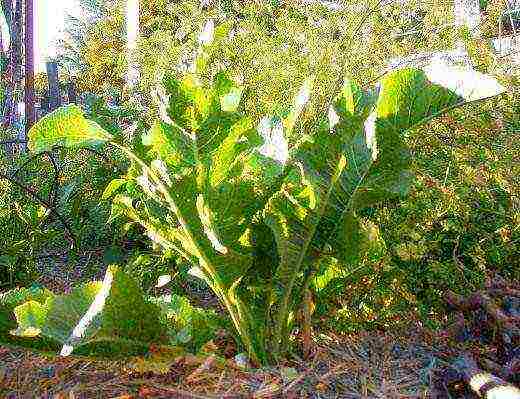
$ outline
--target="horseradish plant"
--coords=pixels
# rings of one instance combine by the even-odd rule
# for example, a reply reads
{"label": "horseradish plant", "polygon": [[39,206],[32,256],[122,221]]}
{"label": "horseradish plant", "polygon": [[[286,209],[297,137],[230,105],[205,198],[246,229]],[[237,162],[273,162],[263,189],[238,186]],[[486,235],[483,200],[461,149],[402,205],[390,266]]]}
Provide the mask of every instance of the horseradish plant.
{"label": "horseradish plant", "polygon": [[[224,305],[238,335],[253,361],[260,364],[276,361],[284,357],[290,347],[290,340],[299,323],[298,312],[304,303],[310,280],[321,262],[333,261],[346,268],[358,262],[370,242],[370,232],[358,215],[359,210],[390,198],[406,195],[412,183],[411,156],[405,142],[407,132],[458,106],[500,94],[504,90],[493,78],[437,60],[422,69],[406,68],[387,73],[373,90],[364,90],[348,79],[315,129],[299,130],[297,122],[313,92],[312,78],[305,82],[286,115],[264,117],[257,125],[239,110],[244,87],[234,83],[223,71],[217,73],[210,86],[203,85],[196,74],[188,74],[180,80],[168,75],[156,93],[160,117],[142,139],[144,150],[134,150],[120,143],[98,125],[85,118],[77,106],[64,107],[45,117],[31,130],[29,146],[33,152],[49,151],[56,145],[74,147],[109,145],[123,152],[131,162],[127,175],[112,182],[105,191],[105,198],[113,197],[113,216],[122,215],[143,226],[152,240],[166,251],[174,251],[193,265],[192,273],[204,280]],[[92,306],[83,305],[84,315],[78,314],[78,325],[63,326],[64,354],[68,353],[96,320],[101,320],[112,295],[126,296],[120,285],[114,292],[109,274],[89,295]],[[119,315],[108,305],[109,326],[116,325],[119,317],[141,324],[157,322],[143,303],[141,312],[130,312],[125,308],[134,306],[132,300],[122,301]],[[23,331],[45,334],[45,316],[31,316],[29,307],[42,308],[33,301],[14,309]],[[143,341],[161,339],[159,331],[139,339]]]}

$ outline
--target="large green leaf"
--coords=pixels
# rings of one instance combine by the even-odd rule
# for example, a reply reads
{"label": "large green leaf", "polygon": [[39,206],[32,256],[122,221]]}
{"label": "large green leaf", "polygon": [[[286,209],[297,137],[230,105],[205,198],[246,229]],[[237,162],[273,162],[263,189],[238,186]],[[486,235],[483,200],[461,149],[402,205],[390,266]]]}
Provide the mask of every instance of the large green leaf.
{"label": "large green leaf", "polygon": [[[264,211],[264,219],[275,235],[280,261],[274,282],[274,297],[280,300],[272,312],[276,314],[277,324],[273,339],[276,350],[284,344],[291,308],[291,293],[300,274],[308,274],[323,253],[332,254],[343,264],[356,264],[367,250],[370,231],[364,228],[356,214],[359,209],[393,197],[406,195],[410,188],[413,176],[410,170],[411,157],[405,141],[409,130],[469,101],[473,101],[501,93],[504,89],[491,78],[469,71],[463,72],[447,65],[441,78],[431,69],[420,70],[408,68],[394,71],[383,78],[377,91],[365,92],[351,82],[346,83],[330,109],[329,123],[321,126],[312,137],[299,145],[288,161],[291,169],[280,191],[271,197]],[[485,90],[479,90],[479,82],[465,80],[469,76],[482,79]]]}
{"label": "large green leaf", "polygon": [[[433,64],[422,70],[406,68],[389,73],[380,81],[379,94],[375,107],[364,123],[363,128],[355,130],[352,140],[347,143],[346,150],[349,166],[341,177],[343,203],[341,217],[331,215],[331,219],[337,227],[329,235],[331,239],[329,243],[339,258],[349,264],[359,259],[355,254],[355,239],[356,213],[359,209],[394,197],[407,195],[413,181],[413,174],[410,168],[411,156],[406,143],[407,132],[456,107],[502,93],[504,89],[496,80],[476,72],[446,65]],[[344,127],[340,121],[336,130],[351,129],[348,122]]]}
{"label": "large green leaf", "polygon": [[29,141],[28,145],[30,150],[37,153],[48,151],[57,146],[63,146],[69,148],[75,148],[91,146],[97,146],[110,140],[113,137],[96,123],[85,118],[82,110],[77,105],[68,105],[58,109],[44,117],[33,126],[29,132]]}
{"label": "large green leaf", "polygon": [[61,354],[67,356],[76,348],[80,348],[93,343],[125,343],[131,346],[144,347],[148,344],[166,342],[165,326],[159,322],[160,310],[157,306],[147,301],[138,287],[127,275],[113,266],[108,268],[103,282],[88,283],[73,290],[70,294],[46,297],[45,302],[31,300],[18,306],[14,310],[19,327],[11,331],[13,335],[21,337],[44,337],[63,345]]}
{"label": "large green leaf", "polygon": [[397,195],[406,195],[411,185],[412,174],[409,169],[410,154],[404,141],[409,130],[427,122],[454,108],[472,101],[476,101],[500,94],[505,90],[495,79],[472,70],[434,62],[422,70],[407,68],[395,71],[384,77],[380,84],[380,92],[375,112],[366,120],[363,134],[366,145],[371,155],[365,168],[355,180],[359,186],[354,198],[355,206],[368,206],[371,202]]}

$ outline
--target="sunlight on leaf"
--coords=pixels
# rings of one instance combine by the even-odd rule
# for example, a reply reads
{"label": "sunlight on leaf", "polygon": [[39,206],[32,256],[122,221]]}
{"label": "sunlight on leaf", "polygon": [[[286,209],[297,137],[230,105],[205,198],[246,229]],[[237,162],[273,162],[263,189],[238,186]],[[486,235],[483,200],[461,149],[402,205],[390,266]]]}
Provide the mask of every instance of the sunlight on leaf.
{"label": "sunlight on leaf", "polygon": [[69,343],[64,345],[60,354],[62,356],[68,356],[72,351],[74,342],[81,340],[84,336],[87,329],[95,317],[102,312],[111,289],[115,271],[118,269],[114,267],[109,267],[106,272],[105,277],[102,283],[101,288],[96,295],[94,300],[87,311],[80,320],[78,324],[75,326],[69,339]]}
{"label": "sunlight on leaf", "polygon": [[102,200],[107,200],[111,198],[127,181],[124,179],[113,179],[105,189],[102,195]]}
{"label": "sunlight on leaf", "polygon": [[163,275],[159,276],[157,283],[154,287],[159,288],[163,287],[169,283],[172,279],[171,275],[167,274],[168,275]]}
{"label": "sunlight on leaf", "polygon": [[267,157],[275,160],[283,165],[287,162],[289,155],[288,143],[284,136],[284,130],[282,122],[274,118],[264,117],[260,122],[257,129],[264,140],[264,144],[258,149],[259,153]]}
{"label": "sunlight on leaf", "polygon": [[95,122],[85,119],[82,109],[75,105],[68,105],[58,109],[47,115],[37,122],[30,130],[28,135],[29,141],[28,146],[31,151],[38,153],[51,150],[54,146],[63,146],[69,148],[79,148],[83,147],[96,146],[111,140],[112,136]]}
{"label": "sunlight on leaf", "polygon": [[206,46],[210,45],[213,41],[214,40],[215,26],[214,22],[211,18],[205,25],[200,34],[198,38],[199,43]]}

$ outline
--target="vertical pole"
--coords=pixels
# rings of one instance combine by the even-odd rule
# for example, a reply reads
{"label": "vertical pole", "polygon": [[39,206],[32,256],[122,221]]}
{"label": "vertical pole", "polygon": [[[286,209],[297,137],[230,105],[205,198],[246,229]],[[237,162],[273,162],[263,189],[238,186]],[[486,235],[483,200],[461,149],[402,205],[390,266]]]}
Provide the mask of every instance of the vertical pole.
{"label": "vertical pole", "polygon": [[40,107],[41,115],[42,117],[48,114],[50,109],[49,99],[49,95],[48,90],[45,90],[41,99],[41,103]]}
{"label": "vertical pole", "polygon": [[26,135],[35,122],[35,109],[34,86],[34,28],[33,0],[25,0],[25,117],[26,121],[25,125],[26,129]]}
{"label": "vertical pole", "polygon": [[128,67],[127,74],[127,84],[131,90],[137,84],[139,77],[139,72],[135,60],[135,53],[137,49],[137,44],[139,36],[140,25],[139,16],[139,0],[127,0],[126,5],[127,50]]}
{"label": "vertical pole", "polygon": [[77,102],[77,96],[76,87],[74,81],[71,80],[67,85],[67,92],[68,102],[69,104],[72,103],[76,104]]}
{"label": "vertical pole", "polygon": [[46,68],[48,77],[49,87],[48,85],[49,93],[49,109],[51,112],[60,107],[61,105],[61,94],[59,84],[58,68],[57,63],[58,62],[52,61],[46,63]]}

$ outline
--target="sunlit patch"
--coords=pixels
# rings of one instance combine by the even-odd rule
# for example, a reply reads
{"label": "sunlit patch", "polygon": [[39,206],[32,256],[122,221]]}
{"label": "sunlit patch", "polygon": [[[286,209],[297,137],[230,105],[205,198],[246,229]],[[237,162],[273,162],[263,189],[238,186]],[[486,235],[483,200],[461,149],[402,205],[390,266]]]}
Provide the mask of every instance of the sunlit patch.
{"label": "sunlit patch", "polygon": [[260,134],[264,139],[264,143],[258,150],[262,155],[275,160],[285,165],[289,157],[288,143],[284,136],[284,129],[281,121],[273,122],[273,119],[268,117],[263,117],[260,122],[257,129]]}
{"label": "sunlit patch", "polygon": [[159,176],[162,180],[168,187],[172,187],[172,182],[169,175],[166,165],[162,160],[158,159],[157,159],[151,162],[152,171],[153,170],[159,174]]}
{"label": "sunlit patch", "polygon": [[168,275],[163,275],[159,276],[157,283],[155,287],[157,288],[161,288],[165,286],[169,283],[171,282],[172,278],[170,274],[166,274]]}
{"label": "sunlit patch", "polygon": [[211,18],[205,25],[203,29],[198,38],[199,43],[202,45],[208,45],[212,43],[214,38],[214,34],[215,28],[214,22]]}
{"label": "sunlit patch", "polygon": [[156,189],[155,185],[151,182],[145,171],[142,175],[136,178],[136,181],[143,190],[148,194],[152,196],[153,196],[156,190]]}
{"label": "sunlit patch", "polygon": [[434,57],[428,65],[423,69],[430,81],[454,92],[467,101],[475,101],[487,98],[501,94],[505,92],[505,88],[493,77],[486,75],[467,67],[450,65],[446,60],[440,57]]}
{"label": "sunlit patch", "polygon": [[373,161],[376,161],[378,156],[378,150],[376,132],[376,125],[377,115],[374,111],[367,119],[364,124],[365,135],[366,139],[367,146],[371,151]]}
{"label": "sunlit patch", "polygon": [[74,347],[70,345],[63,345],[63,346],[60,352],[60,356],[65,357],[66,357],[72,354]]}
{"label": "sunlit patch", "polygon": [[23,330],[23,331],[16,330],[12,330],[9,332],[13,335],[22,337],[33,338],[38,336],[42,333],[40,328],[32,327],[28,327]]}
{"label": "sunlit patch", "polygon": [[214,249],[218,252],[222,254],[228,254],[228,248],[221,243],[215,231],[211,225],[211,218],[210,211],[205,205],[203,196],[199,195],[197,198],[197,207],[201,220],[203,227],[204,232],[206,236],[211,243]]}
{"label": "sunlit patch", "polygon": [[[114,268],[109,267],[106,272],[105,276],[100,289],[86,313],[85,313],[73,330],[71,335],[69,338],[69,342],[74,342],[83,338],[87,329],[91,324],[95,317],[102,312],[111,289],[114,277]],[[60,353],[61,356],[68,356],[73,352],[73,347],[70,343],[64,345]]]}
{"label": "sunlit patch", "polygon": [[329,107],[328,116],[330,133],[332,134],[334,131],[335,126],[339,123],[340,119],[339,115],[336,112],[333,106],[332,105]]}
{"label": "sunlit patch", "polygon": [[472,376],[469,382],[470,386],[474,392],[479,392],[482,396],[485,393],[480,390],[492,384],[497,385],[490,389],[485,392],[487,398],[520,399],[520,390],[513,386],[509,385],[499,378],[496,377],[489,373],[479,373]]}
{"label": "sunlit patch", "polygon": [[310,98],[311,89],[311,85],[310,84],[306,82],[307,83],[301,88],[296,97],[295,102],[295,107],[297,111],[296,112],[301,111],[305,105],[306,105]]}

